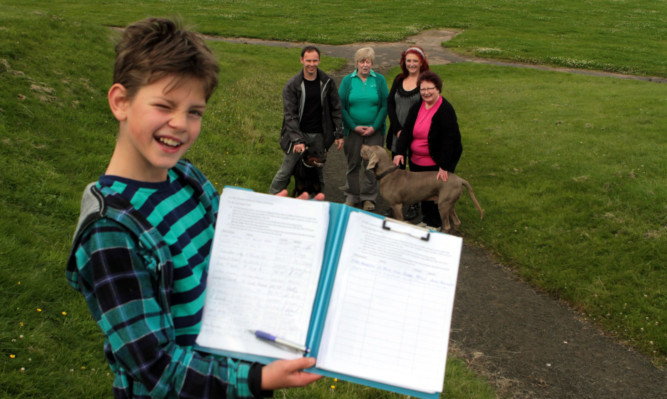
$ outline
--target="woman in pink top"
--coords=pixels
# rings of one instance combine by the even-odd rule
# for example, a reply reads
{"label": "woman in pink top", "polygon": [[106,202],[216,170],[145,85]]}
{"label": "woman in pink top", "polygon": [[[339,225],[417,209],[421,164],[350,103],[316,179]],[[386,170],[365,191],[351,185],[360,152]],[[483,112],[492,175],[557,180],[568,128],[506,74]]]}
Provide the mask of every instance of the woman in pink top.
{"label": "woman in pink top", "polygon": [[[396,145],[396,154],[393,159],[394,164],[399,165],[404,164],[406,156],[409,156],[409,169],[414,172],[427,171],[438,171],[437,179],[447,181],[449,172],[453,173],[462,153],[461,138],[455,111],[450,103],[441,96],[442,82],[439,76],[431,71],[425,71],[419,75],[418,84],[420,90],[421,100],[410,109],[401,133],[398,137]],[[436,228],[441,227],[441,220],[436,204],[432,201],[422,201],[423,224]]]}

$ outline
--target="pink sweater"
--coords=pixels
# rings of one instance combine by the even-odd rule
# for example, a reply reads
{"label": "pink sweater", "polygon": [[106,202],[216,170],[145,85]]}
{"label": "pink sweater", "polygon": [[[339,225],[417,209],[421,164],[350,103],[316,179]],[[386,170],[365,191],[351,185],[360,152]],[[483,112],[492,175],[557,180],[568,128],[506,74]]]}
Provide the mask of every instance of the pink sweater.
{"label": "pink sweater", "polygon": [[422,102],[421,106],[418,113],[413,130],[413,139],[411,145],[411,162],[421,166],[432,166],[437,165],[430,155],[428,145],[428,134],[430,129],[433,116],[443,102],[441,95],[438,99],[436,102],[430,109],[426,109],[426,103]]}

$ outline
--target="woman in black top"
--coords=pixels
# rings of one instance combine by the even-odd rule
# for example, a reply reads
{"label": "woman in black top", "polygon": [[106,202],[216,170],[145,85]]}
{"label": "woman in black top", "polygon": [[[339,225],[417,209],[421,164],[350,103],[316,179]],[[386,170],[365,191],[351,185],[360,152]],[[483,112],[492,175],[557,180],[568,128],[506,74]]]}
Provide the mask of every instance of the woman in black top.
{"label": "woman in black top", "polygon": [[[392,153],[392,159],[396,152],[396,145],[397,137],[402,131],[408,112],[413,105],[421,99],[417,82],[420,74],[425,71],[429,70],[428,61],[422,48],[418,46],[412,46],[401,53],[400,65],[402,72],[395,77],[387,101],[388,111],[388,115],[390,122],[386,143],[387,147]],[[418,211],[418,204],[412,204],[404,213],[405,219],[409,220],[417,217]],[[391,217],[391,207],[386,214]],[[405,163],[399,166],[405,170]]]}

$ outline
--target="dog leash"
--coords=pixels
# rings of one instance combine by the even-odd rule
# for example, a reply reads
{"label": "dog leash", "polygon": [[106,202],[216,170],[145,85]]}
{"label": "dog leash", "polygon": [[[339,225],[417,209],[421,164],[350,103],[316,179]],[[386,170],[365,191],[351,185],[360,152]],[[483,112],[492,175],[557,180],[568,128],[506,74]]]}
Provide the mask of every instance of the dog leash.
{"label": "dog leash", "polygon": [[385,171],[380,174],[376,175],[376,179],[379,180],[386,176],[387,175],[399,169],[399,166],[393,166],[393,167]]}

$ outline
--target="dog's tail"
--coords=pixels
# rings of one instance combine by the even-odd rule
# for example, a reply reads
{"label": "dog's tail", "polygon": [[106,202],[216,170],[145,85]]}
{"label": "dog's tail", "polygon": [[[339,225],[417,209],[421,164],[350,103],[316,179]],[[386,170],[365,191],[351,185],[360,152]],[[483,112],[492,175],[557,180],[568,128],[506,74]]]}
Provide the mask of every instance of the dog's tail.
{"label": "dog's tail", "polygon": [[483,211],[476,198],[474,194],[471,186],[465,179],[461,178],[462,182],[462,183],[466,188],[471,199],[474,203],[478,210],[480,214],[480,219],[483,219]]}

